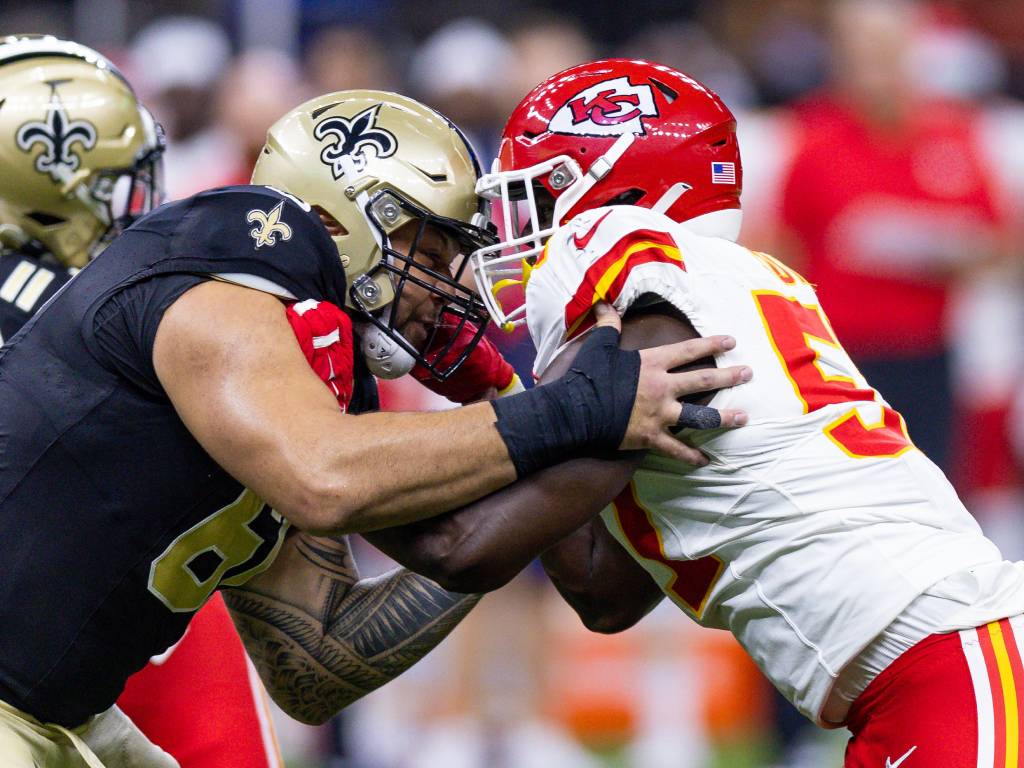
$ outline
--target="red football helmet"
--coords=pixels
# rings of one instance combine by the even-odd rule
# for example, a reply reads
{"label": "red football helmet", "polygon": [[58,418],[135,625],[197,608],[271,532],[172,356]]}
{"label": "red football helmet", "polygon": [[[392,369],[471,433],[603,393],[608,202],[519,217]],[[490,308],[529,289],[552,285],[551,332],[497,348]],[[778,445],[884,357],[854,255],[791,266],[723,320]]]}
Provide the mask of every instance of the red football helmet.
{"label": "red football helmet", "polygon": [[481,294],[496,322],[508,330],[525,322],[525,305],[505,309],[497,294],[520,283],[553,231],[582,211],[611,204],[629,204],[654,209],[679,222],[689,221],[700,233],[735,238],[739,231],[742,170],[734,116],[714,92],[678,70],[641,60],[607,59],[576,66],[548,78],[525,97],[514,111],[503,131],[499,154],[490,173],[480,178],[476,192],[492,201],[492,218],[502,242],[476,251],[471,260]]}

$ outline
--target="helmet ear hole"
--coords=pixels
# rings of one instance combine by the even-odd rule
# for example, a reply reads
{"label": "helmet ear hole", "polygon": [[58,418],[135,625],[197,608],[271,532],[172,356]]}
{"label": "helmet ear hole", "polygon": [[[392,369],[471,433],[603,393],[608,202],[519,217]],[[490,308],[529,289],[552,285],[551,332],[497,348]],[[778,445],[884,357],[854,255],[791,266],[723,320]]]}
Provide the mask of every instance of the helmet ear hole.
{"label": "helmet ear hole", "polygon": [[321,206],[317,205],[312,208],[319,216],[321,221],[324,225],[332,237],[341,237],[349,234],[348,231],[334,216]]}
{"label": "helmet ear hole", "polygon": [[678,98],[679,94],[678,92],[670,87],[666,84],[657,79],[651,78],[650,81],[664,96],[669,104],[673,103]]}
{"label": "helmet ear hole", "polygon": [[51,226],[61,224],[66,222],[67,219],[41,211],[33,211],[25,214],[26,217],[32,220],[41,226]]}
{"label": "helmet ear hole", "polygon": [[611,198],[603,204],[607,206],[620,205],[634,205],[645,196],[646,192],[638,188],[631,188]]}
{"label": "helmet ear hole", "polygon": [[555,196],[538,181],[534,181],[534,194],[539,220],[542,227],[546,227],[550,226],[553,220],[555,204]]}

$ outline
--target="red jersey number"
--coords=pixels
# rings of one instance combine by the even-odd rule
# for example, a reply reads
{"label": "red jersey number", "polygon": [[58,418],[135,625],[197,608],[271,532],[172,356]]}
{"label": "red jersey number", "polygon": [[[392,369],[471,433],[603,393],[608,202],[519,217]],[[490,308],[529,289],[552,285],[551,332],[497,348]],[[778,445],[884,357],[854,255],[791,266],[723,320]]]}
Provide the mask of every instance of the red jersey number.
{"label": "red jersey number", "polygon": [[673,578],[662,588],[698,619],[702,617],[708,597],[724,566],[723,561],[713,555],[691,560],[671,559],[665,553],[661,536],[651,519],[649,512],[638,499],[635,481],[631,482],[612,502],[615,516],[624,535],[637,554],[646,559],[661,563],[673,572]]}
{"label": "red jersey number", "polygon": [[[833,404],[878,401],[877,391],[858,384],[855,371],[819,306],[802,304],[797,300],[773,291],[755,291],[753,295],[771,343],[806,414]],[[824,432],[836,446],[853,458],[876,458],[897,456],[913,448],[900,413],[882,404],[882,418],[874,423],[865,423],[858,411],[852,410],[825,427]]]}

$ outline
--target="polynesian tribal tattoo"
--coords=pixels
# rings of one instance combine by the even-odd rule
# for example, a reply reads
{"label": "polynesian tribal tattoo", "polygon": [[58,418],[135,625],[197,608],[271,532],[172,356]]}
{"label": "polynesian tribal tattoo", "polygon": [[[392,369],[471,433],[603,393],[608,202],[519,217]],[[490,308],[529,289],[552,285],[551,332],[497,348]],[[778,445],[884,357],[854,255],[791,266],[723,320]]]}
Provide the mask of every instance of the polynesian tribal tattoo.
{"label": "polynesian tribal tattoo", "polygon": [[273,699],[292,717],[313,724],[323,722],[344,707],[404,672],[444,639],[481,597],[448,592],[428,579],[401,567],[374,578],[360,580],[346,537],[322,538],[298,534],[295,549],[317,584],[309,593],[308,606],[287,602],[247,586],[222,592],[246,647]]}

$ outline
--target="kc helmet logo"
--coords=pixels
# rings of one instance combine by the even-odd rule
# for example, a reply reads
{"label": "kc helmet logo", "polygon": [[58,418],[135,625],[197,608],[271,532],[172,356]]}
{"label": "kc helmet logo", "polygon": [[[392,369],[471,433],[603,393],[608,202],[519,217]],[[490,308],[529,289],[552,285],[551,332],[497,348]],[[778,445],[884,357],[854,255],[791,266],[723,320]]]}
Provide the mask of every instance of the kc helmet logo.
{"label": "kc helmet logo", "polygon": [[249,210],[246,218],[249,223],[257,223],[255,227],[251,229],[249,234],[255,241],[257,249],[265,245],[271,247],[276,246],[278,236],[285,241],[290,240],[292,233],[291,227],[280,220],[282,213],[284,201],[283,200],[268,212],[258,209]]}
{"label": "kc helmet logo", "polygon": [[642,119],[646,117],[655,117],[659,115],[651,86],[646,84],[634,85],[629,82],[628,77],[624,76],[596,84],[578,93],[566,102],[552,117],[548,127],[550,131],[557,133],[593,136],[615,136],[627,133],[644,134],[645,130]]}
{"label": "kc helmet logo", "polygon": [[72,147],[77,144],[87,151],[95,146],[97,135],[95,126],[87,120],[70,120],[57,93],[57,82],[51,82],[52,94],[46,118],[42,121],[31,121],[24,124],[18,129],[15,139],[18,147],[27,154],[37,142],[43,146],[43,152],[36,157],[35,168],[40,173],[49,174],[53,181],[59,183],[66,182],[79,167],[81,159]]}
{"label": "kc helmet logo", "polygon": [[351,118],[336,116],[325,118],[314,127],[314,137],[319,140],[327,140],[328,144],[321,151],[320,160],[331,169],[335,181],[345,175],[347,162],[351,162],[354,168],[361,169],[365,164],[368,152],[379,158],[384,158],[393,155],[397,148],[397,140],[391,132],[376,125],[376,118],[381,105],[377,104],[370,107]]}

